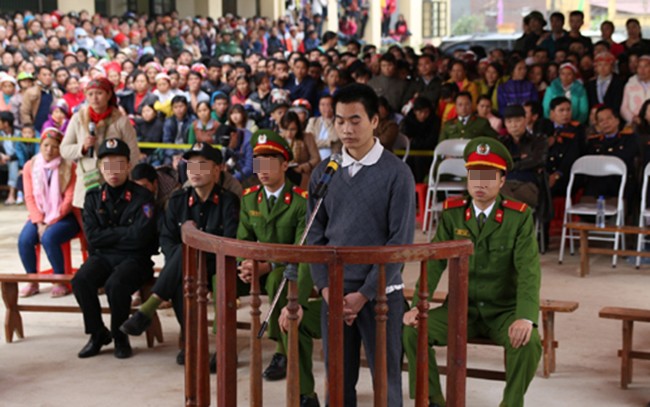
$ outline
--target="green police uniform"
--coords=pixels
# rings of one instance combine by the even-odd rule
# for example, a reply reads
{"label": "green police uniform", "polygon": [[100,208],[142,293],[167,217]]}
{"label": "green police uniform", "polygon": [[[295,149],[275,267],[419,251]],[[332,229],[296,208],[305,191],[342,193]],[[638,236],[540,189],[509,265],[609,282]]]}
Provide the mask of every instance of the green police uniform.
{"label": "green police uniform", "polygon": [[460,119],[456,118],[445,123],[442,129],[439,139],[439,143],[445,140],[454,139],[473,139],[482,136],[487,136],[496,138],[498,135],[496,131],[492,128],[488,120],[477,116],[476,114],[472,114],[467,120],[466,124],[463,124]]}
{"label": "green police uniform", "polygon": [[[532,213],[526,204],[498,195],[489,216],[481,228],[475,213],[471,198],[455,198],[446,201],[434,242],[468,239],[474,243],[475,250],[469,261],[468,314],[467,334],[469,339],[476,337],[487,337],[506,349],[506,385],[501,406],[513,407],[523,406],[524,394],[535,374],[541,354],[541,341],[536,327],[539,312],[540,266]],[[512,168],[512,160],[504,146],[497,141],[487,138],[479,138],[469,143],[465,151],[466,161],[506,169]],[[447,344],[448,309],[446,301],[441,307],[431,310],[428,319],[428,334],[429,344],[439,346]],[[417,330],[412,327],[405,327],[403,336],[404,348],[409,361],[410,392],[413,398],[415,391],[417,338]],[[531,321],[534,326],[529,343],[516,349],[511,346],[508,329],[513,322],[521,319]],[[435,357],[435,352],[432,347],[429,352],[429,392],[431,400],[441,406],[445,404]],[[428,293],[432,295],[446,266],[446,261],[431,261],[428,265]],[[503,154],[504,159],[498,160],[497,154]]]}
{"label": "green police uniform", "polygon": [[[298,244],[305,228],[306,214],[307,192],[294,185],[285,178],[285,183],[276,201],[271,207],[269,194],[259,185],[245,190],[241,202],[240,220],[237,233],[237,239],[267,243]],[[299,296],[298,300],[304,311],[304,316],[299,328],[300,378],[301,395],[310,395],[314,393],[314,379],[312,373],[312,358],[313,338],[320,338],[320,301],[309,301],[313,286],[308,264],[300,264],[298,268],[298,286]],[[282,154],[288,162],[291,157],[291,149],[283,138],[268,130],[262,130],[255,133],[251,141],[254,147],[254,155],[267,154]],[[270,339],[283,341],[286,348],[287,336],[279,327],[278,320],[282,308],[287,304],[285,288],[269,321],[268,334]],[[261,283],[264,291],[272,298],[276,295],[279,285],[283,278],[284,265],[275,263],[270,273],[262,276]],[[242,295],[249,292],[250,286],[238,280],[238,294]]]}

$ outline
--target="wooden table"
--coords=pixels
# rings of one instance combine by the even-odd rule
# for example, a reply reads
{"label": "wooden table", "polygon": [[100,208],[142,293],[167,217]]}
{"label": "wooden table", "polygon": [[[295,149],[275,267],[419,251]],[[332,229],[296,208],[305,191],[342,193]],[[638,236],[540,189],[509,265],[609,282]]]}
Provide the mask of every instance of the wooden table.
{"label": "wooden table", "polygon": [[650,258],[650,252],[631,250],[619,249],[617,250],[605,248],[590,248],[588,242],[588,233],[591,231],[630,234],[637,234],[650,235],[650,228],[644,228],[633,226],[612,226],[598,227],[594,224],[578,222],[573,222],[566,225],[567,229],[579,230],[580,248],[580,255],[581,259],[580,264],[579,276],[584,277],[589,274],[589,254],[599,254],[624,256],[643,257]]}

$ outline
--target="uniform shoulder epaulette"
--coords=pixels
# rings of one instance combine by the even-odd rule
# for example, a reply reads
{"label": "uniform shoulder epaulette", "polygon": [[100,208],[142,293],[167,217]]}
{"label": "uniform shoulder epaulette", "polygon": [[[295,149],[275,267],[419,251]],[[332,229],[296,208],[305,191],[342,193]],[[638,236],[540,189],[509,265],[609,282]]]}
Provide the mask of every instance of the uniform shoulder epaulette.
{"label": "uniform shoulder epaulette", "polygon": [[603,137],[603,135],[599,133],[595,133],[597,134],[594,134],[587,136],[587,140],[590,140],[599,139]]}
{"label": "uniform shoulder epaulette", "polygon": [[505,208],[516,211],[522,213],[527,209],[527,204],[521,202],[510,200],[503,200],[501,205]]}
{"label": "uniform shoulder epaulette", "polygon": [[256,185],[245,189],[243,192],[243,196],[245,196],[251,193],[259,191],[261,187],[260,185]]}
{"label": "uniform shoulder epaulette", "polygon": [[190,187],[189,186],[187,187],[183,187],[176,190],[171,194],[170,199],[180,196],[184,195],[188,191]]}
{"label": "uniform shoulder epaulette", "polygon": [[626,126],[618,133],[621,135],[630,135],[634,134],[634,129],[630,126]]}
{"label": "uniform shoulder epaulette", "polygon": [[455,208],[464,207],[467,203],[467,199],[466,199],[462,197],[452,197],[447,199],[446,199],[443,204],[443,210],[446,210]]}
{"label": "uniform shoulder epaulette", "polygon": [[571,121],[569,124],[572,126],[577,127],[581,125],[582,124],[578,121]]}
{"label": "uniform shoulder epaulette", "polygon": [[292,191],[303,198],[307,199],[308,197],[308,192],[304,190],[297,186],[293,186],[292,189]]}

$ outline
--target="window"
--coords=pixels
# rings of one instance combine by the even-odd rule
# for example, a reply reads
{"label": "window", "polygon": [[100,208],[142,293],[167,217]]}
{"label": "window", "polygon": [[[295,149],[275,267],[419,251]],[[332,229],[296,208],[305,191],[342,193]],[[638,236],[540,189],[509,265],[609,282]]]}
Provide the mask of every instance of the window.
{"label": "window", "polygon": [[447,23],[448,19],[448,5],[447,1],[441,1],[423,0],[423,23],[422,27],[423,31],[423,38],[433,38],[447,36],[449,31]]}

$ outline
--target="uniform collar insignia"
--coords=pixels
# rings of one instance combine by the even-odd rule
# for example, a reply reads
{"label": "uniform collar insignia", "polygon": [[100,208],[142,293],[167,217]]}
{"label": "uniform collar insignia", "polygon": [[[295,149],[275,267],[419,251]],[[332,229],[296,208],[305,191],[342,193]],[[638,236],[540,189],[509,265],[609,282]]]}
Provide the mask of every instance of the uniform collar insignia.
{"label": "uniform collar insignia", "polygon": [[262,203],[263,197],[263,193],[261,190],[258,194],[257,203],[260,204]]}
{"label": "uniform collar insignia", "polygon": [[188,202],[188,206],[191,207],[194,205],[195,201],[195,199],[193,193],[189,196]]}
{"label": "uniform collar insignia", "polygon": [[286,192],[284,196],[284,202],[286,205],[290,205],[292,200],[292,194],[290,192]]}
{"label": "uniform collar insignia", "polygon": [[102,195],[101,198],[102,202],[105,202],[107,199],[107,191],[105,189],[102,191]]}
{"label": "uniform collar insignia", "polygon": [[219,195],[215,192],[214,194],[213,192],[212,200],[215,205],[218,205],[219,203]]}
{"label": "uniform collar insignia", "polygon": [[126,189],[124,195],[124,199],[128,202],[130,202],[132,198],[132,194],[130,190]]}
{"label": "uniform collar insignia", "polygon": [[465,216],[465,221],[469,221],[471,217],[471,209],[469,206],[467,209],[466,207]]}
{"label": "uniform collar insignia", "polygon": [[499,209],[497,209],[495,213],[495,221],[500,224],[502,223],[503,219],[503,210]]}

